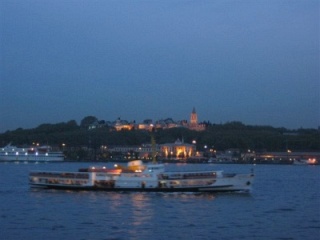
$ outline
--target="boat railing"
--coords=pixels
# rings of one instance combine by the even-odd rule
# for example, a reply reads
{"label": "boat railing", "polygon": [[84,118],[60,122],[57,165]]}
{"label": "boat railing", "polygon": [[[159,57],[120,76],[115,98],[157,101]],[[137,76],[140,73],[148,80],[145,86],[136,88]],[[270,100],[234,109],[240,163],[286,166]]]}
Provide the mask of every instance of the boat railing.
{"label": "boat railing", "polygon": [[89,177],[90,176],[86,173],[67,173],[49,172],[33,172],[29,174],[31,175],[29,176],[34,177],[38,177],[55,178],[65,178],[82,179],[88,179]]}
{"label": "boat railing", "polygon": [[217,177],[217,173],[215,172],[194,172],[192,173],[169,173],[159,174],[159,178],[162,179],[191,179],[208,178],[215,178]]}
{"label": "boat railing", "polygon": [[230,178],[234,177],[238,174],[232,173],[225,173],[224,172],[223,177]]}

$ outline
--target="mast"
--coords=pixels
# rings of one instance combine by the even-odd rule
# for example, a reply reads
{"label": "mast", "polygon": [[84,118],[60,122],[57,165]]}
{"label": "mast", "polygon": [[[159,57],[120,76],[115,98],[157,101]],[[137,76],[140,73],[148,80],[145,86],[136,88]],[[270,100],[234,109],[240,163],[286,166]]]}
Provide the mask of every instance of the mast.
{"label": "mast", "polygon": [[157,163],[156,156],[157,155],[156,148],[156,143],[154,135],[154,127],[151,131],[151,138],[152,154],[152,163],[155,164]]}

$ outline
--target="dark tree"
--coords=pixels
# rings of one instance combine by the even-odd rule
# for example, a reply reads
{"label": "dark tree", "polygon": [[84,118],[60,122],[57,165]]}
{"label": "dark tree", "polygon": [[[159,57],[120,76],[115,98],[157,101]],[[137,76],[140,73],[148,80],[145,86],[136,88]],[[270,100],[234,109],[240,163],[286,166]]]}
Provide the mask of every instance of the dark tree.
{"label": "dark tree", "polygon": [[93,116],[88,116],[86,117],[81,120],[80,127],[83,128],[88,128],[90,124],[92,124],[97,121],[99,120],[95,117]]}

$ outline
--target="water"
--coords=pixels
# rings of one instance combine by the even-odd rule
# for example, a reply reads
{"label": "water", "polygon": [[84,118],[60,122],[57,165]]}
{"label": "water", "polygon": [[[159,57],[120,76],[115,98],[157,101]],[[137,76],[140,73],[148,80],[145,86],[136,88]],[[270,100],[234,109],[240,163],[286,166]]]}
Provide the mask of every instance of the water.
{"label": "water", "polygon": [[[46,239],[147,239],[292,239],[319,239],[320,233],[320,166],[259,165],[255,166],[256,179],[252,193],[197,194],[187,193],[119,193],[33,189],[28,187],[28,171],[33,170],[76,170],[81,167],[88,167],[91,163],[11,164],[0,163],[0,238],[8,240],[27,239],[39,240]],[[177,170],[184,169],[211,169],[241,172],[249,172],[253,166],[245,165],[200,165],[166,165],[167,169]]]}

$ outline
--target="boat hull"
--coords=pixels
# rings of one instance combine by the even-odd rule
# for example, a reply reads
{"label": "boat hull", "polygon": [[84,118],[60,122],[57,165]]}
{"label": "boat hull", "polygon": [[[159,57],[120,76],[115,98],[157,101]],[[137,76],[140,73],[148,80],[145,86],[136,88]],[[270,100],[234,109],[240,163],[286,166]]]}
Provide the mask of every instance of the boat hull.
{"label": "boat hull", "polygon": [[106,188],[86,186],[72,186],[52,185],[31,185],[31,187],[36,188],[54,189],[63,190],[84,191],[95,191],[116,192],[200,192],[204,193],[208,192],[249,192],[250,190],[251,189],[233,188],[231,187],[233,186],[226,186],[208,187],[210,188],[202,187],[193,187],[187,188],[189,187],[181,188]]}
{"label": "boat hull", "polygon": [[18,157],[20,158],[14,157],[0,157],[0,162],[60,162],[64,161],[64,157],[51,157],[45,156],[43,157],[36,156],[32,157]]}
{"label": "boat hull", "polygon": [[82,190],[91,191],[95,191],[118,192],[204,192],[202,193],[209,192],[250,192],[253,181],[254,176],[252,174],[246,178],[242,180],[242,183],[232,184],[220,184],[205,186],[197,186],[175,187],[142,187],[144,186],[138,187],[115,187],[112,183],[107,186],[103,185],[74,185],[56,184],[38,183],[30,182],[31,187],[44,188],[50,189],[73,190],[78,191]]}

